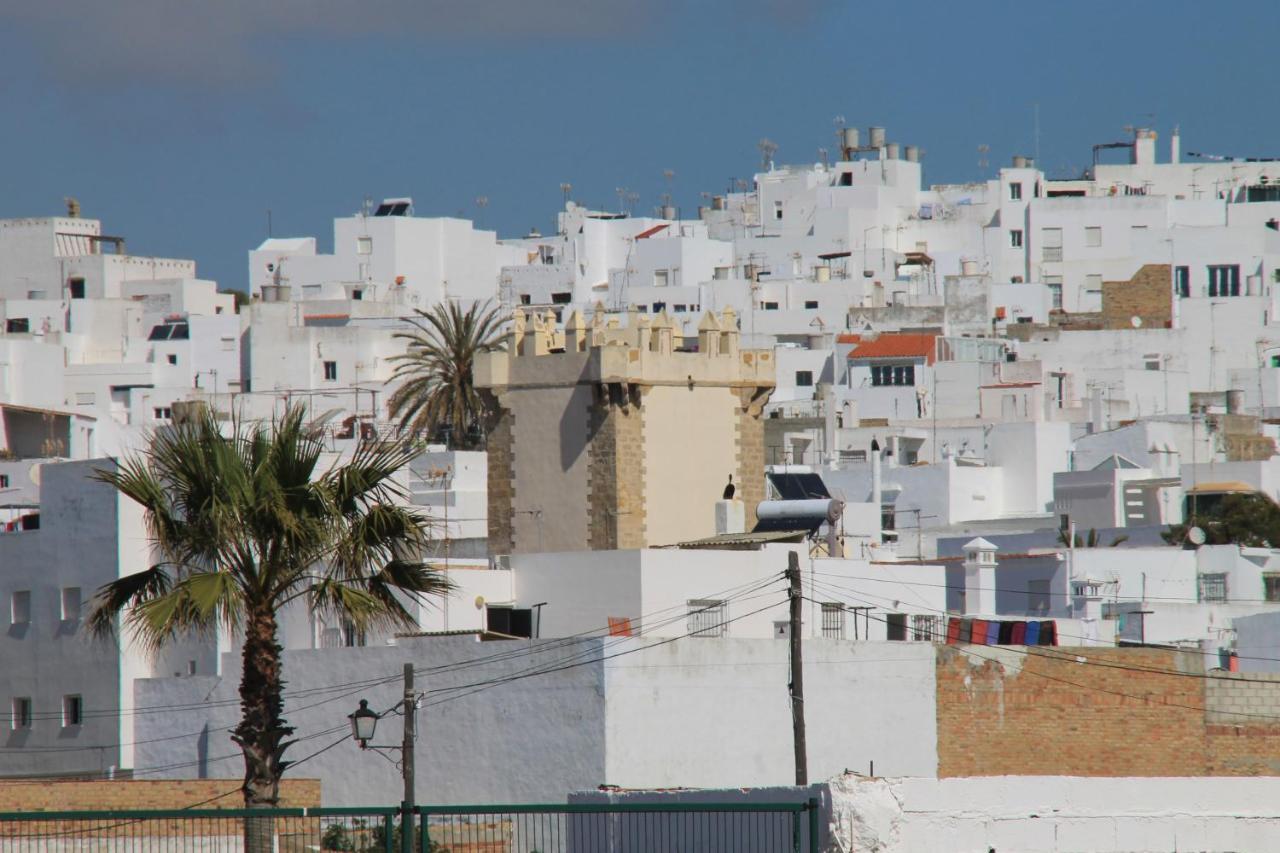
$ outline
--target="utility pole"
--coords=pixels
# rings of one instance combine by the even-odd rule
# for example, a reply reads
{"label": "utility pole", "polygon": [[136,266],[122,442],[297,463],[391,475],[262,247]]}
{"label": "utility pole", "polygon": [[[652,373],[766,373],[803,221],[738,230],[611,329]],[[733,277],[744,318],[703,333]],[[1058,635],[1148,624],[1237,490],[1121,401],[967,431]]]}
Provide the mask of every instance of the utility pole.
{"label": "utility pole", "polygon": [[412,663],[404,663],[404,671],[402,771],[404,789],[403,794],[401,828],[401,853],[414,853],[414,833],[415,763],[415,718],[416,698],[414,690],[414,669]]}
{"label": "utility pole", "polygon": [[798,554],[791,550],[788,554],[788,566],[786,574],[789,582],[789,599],[790,689],[792,712],[796,786],[807,786],[807,754],[804,712],[801,626],[802,582]]}

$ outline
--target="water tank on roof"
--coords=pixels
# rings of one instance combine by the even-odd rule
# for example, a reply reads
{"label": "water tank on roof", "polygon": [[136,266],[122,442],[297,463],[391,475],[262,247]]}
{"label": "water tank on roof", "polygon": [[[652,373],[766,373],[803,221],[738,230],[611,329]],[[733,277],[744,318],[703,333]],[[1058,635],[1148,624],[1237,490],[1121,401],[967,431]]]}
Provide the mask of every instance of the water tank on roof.
{"label": "water tank on roof", "polygon": [[917,145],[906,145],[904,149],[904,158],[909,162],[919,162],[920,158],[920,151]]}
{"label": "water tank on roof", "polygon": [[900,159],[900,145],[897,143],[890,143],[886,145],[886,158],[894,160]]}
{"label": "water tank on roof", "polygon": [[880,148],[884,147],[886,140],[886,131],[884,127],[877,127],[873,126],[868,129],[869,146],[875,148]]}
{"label": "water tank on roof", "polygon": [[961,271],[963,276],[970,277],[978,275],[978,262],[973,259],[962,259],[961,264]]}
{"label": "water tank on roof", "polygon": [[842,144],[847,157],[852,150],[859,148],[860,143],[860,133],[857,128],[845,127],[842,132]]}
{"label": "water tank on roof", "polygon": [[662,219],[673,220],[676,218],[676,210],[674,206],[670,205],[663,205],[660,212]]}

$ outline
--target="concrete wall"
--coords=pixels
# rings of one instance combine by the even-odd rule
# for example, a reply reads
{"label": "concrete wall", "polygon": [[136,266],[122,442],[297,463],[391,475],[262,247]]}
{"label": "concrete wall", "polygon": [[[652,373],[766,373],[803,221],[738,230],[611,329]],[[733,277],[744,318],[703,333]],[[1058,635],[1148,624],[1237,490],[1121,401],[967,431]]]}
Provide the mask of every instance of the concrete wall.
{"label": "concrete wall", "polygon": [[1280,793],[1280,779],[1128,778],[1104,779],[1059,776],[940,779],[871,779],[847,776],[830,781],[832,851],[876,850],[885,853],[940,849],[940,839],[945,839],[945,849],[959,853],[1015,850],[1024,853],[1055,851],[1226,851],[1273,849],[1280,825],[1273,806]]}
{"label": "concrete wall", "polygon": [[553,552],[585,548],[588,522],[589,415],[593,391],[586,384],[559,388],[513,389],[509,392],[510,405],[517,414],[513,429],[513,484],[516,502],[510,509],[514,551]]}

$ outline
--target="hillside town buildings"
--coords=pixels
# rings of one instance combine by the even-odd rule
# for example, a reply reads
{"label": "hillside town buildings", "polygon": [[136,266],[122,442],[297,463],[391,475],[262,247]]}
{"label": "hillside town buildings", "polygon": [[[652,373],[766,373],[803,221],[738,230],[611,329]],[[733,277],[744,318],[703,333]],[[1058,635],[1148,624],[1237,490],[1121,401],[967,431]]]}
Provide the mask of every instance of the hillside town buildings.
{"label": "hillside town buildings", "polygon": [[[245,281],[202,281],[192,260],[137,257],[73,205],[64,216],[0,221],[0,622],[0,716],[7,715],[0,776],[236,777],[225,733],[236,717],[237,638],[225,630],[147,654],[130,640],[94,642],[81,630],[89,601],[102,584],[145,568],[152,557],[141,512],[92,476],[200,406],[222,419],[266,419],[303,402],[331,462],[402,432],[387,410],[413,309],[491,302],[507,317],[502,349],[480,356],[474,376],[490,407],[483,450],[459,450],[438,434],[400,475],[403,496],[436,524],[430,559],[455,585],[439,605],[415,605],[419,631],[376,636],[298,604],[281,616],[290,721],[305,738],[343,721],[354,685],[410,660],[424,664],[428,724],[421,795],[444,803],[554,798],[600,785],[741,787],[786,781],[788,596],[781,574],[793,552],[801,565],[811,750],[823,778],[873,763],[883,774],[936,779],[964,775],[1250,775],[1279,758],[1280,724],[1272,703],[1246,711],[1234,691],[1252,677],[1272,702],[1280,650],[1280,543],[1204,544],[1191,536],[1201,509],[1230,494],[1280,498],[1280,162],[1184,158],[1176,128],[1162,151],[1154,128],[1098,147],[1085,175],[1054,177],[1023,156],[976,183],[925,186],[919,147],[845,128],[839,156],[813,164],[773,164],[685,218],[667,204],[649,216],[588,209],[567,198],[554,234],[502,237],[462,219],[415,216],[412,199],[392,198],[335,220],[331,253],[313,237],[269,238],[250,250]],[[1075,750],[1000,749],[1001,739],[1048,736],[1023,670],[1057,682],[1044,701],[1094,709],[1112,726]],[[331,753],[310,764],[335,805],[394,800],[384,769]],[[1123,713],[1137,693],[1171,696],[1180,672],[1177,729],[1196,748],[1163,755],[1146,740],[1159,721]],[[1257,756],[1243,756],[1223,732],[1251,712]],[[998,714],[983,703],[996,694],[1019,697]],[[366,695],[390,701],[396,686],[378,681]],[[1130,689],[1110,677],[1118,667],[1143,683]],[[1123,774],[1098,756],[1129,755]],[[540,774],[509,773],[516,761],[540,767]]]}

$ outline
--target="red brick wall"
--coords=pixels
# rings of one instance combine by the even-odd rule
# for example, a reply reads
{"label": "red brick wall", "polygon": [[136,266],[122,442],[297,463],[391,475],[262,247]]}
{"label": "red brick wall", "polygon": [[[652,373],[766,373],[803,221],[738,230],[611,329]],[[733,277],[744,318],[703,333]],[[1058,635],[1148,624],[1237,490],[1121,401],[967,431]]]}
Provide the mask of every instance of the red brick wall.
{"label": "red brick wall", "polygon": [[[1206,701],[1212,699],[1218,708],[1226,699],[1219,698],[1240,676],[1185,677],[1172,671],[1203,675],[1200,657],[1161,649],[1057,648],[1026,653],[1016,648],[972,647],[970,655],[955,645],[938,648],[936,692],[939,776],[1026,775],[1138,776],[1253,775],[1280,773],[1280,726],[1258,715],[1233,723],[1219,711],[1206,712]],[[1247,688],[1267,694],[1270,712],[1280,714],[1280,681],[1262,685],[1252,676]]]}

